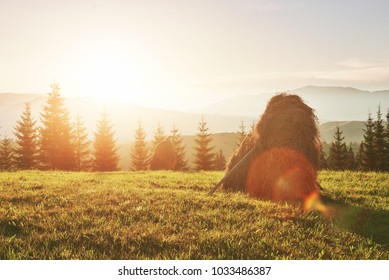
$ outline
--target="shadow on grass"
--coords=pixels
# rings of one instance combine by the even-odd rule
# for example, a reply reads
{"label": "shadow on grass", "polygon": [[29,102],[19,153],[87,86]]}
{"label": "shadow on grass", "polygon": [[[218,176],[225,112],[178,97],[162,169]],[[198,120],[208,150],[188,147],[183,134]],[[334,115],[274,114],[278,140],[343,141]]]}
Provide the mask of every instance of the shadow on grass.
{"label": "shadow on grass", "polygon": [[389,211],[382,211],[363,208],[338,201],[322,195],[322,200],[325,205],[335,208],[336,213],[332,220],[335,225],[343,229],[371,239],[375,242],[380,244],[389,250]]}

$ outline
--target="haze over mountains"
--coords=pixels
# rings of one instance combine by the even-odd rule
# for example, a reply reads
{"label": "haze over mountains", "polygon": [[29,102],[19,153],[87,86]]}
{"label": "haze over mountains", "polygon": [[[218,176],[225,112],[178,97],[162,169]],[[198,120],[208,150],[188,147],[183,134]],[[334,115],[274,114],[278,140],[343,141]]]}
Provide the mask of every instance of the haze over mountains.
{"label": "haze over mountains", "polygon": [[[299,95],[310,107],[314,108],[321,123],[328,121],[366,121],[369,110],[374,115],[380,103],[383,110],[384,114],[389,107],[389,90],[379,91],[365,91],[349,87],[327,87],[307,86],[301,88],[289,91],[287,92]],[[263,112],[269,99],[275,94],[273,93],[263,93],[254,95],[240,95],[226,99],[220,102],[212,104],[203,109],[203,112],[212,112],[216,114],[227,115],[235,115],[256,116]]]}
{"label": "haze over mountains", "polygon": [[[236,132],[242,120],[248,129],[252,122],[257,120],[264,110],[268,101],[275,93],[264,93],[255,95],[243,95],[235,96],[199,109],[195,112],[186,112],[143,107],[138,105],[116,102],[106,102],[92,97],[76,98],[67,98],[66,102],[72,119],[80,113],[91,136],[95,130],[97,121],[104,110],[109,113],[117,138],[119,142],[131,142],[139,121],[145,129],[149,139],[153,136],[159,122],[168,134],[174,124],[183,135],[194,135],[197,131],[198,124],[203,115],[211,133]],[[320,129],[323,140],[331,143],[334,130],[337,124],[342,128],[346,142],[359,142],[362,138],[364,123],[366,121],[369,110],[375,116],[379,103],[384,116],[389,106],[389,90],[372,92],[351,88],[306,86],[289,92],[300,95],[308,105],[315,109],[321,123]],[[0,120],[1,134],[13,137],[12,132],[23,110],[25,102],[30,102],[34,117],[39,121],[41,112],[46,100],[46,94],[23,94],[1,93],[0,98]]]}

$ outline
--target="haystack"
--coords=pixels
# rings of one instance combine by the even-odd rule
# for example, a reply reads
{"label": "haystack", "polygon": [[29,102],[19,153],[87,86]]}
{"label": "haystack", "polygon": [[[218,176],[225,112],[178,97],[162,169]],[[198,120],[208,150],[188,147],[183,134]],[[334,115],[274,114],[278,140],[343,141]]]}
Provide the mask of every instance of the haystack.
{"label": "haystack", "polygon": [[260,154],[252,160],[247,174],[246,185],[247,191],[249,195],[258,198],[276,201],[304,201],[308,196],[317,191],[316,184],[316,171],[308,159],[300,152],[294,149],[277,147],[269,149]]}
{"label": "haystack", "polygon": [[[241,165],[231,176],[227,178],[223,184],[223,189],[230,191],[244,191],[245,189],[246,178],[247,172],[249,168],[251,160],[253,156],[249,156],[248,159],[241,163]],[[245,136],[239,148],[235,152],[229,161],[226,168],[227,173],[251,150],[257,147],[258,137],[257,133],[254,131]]]}
{"label": "haystack", "polygon": [[299,96],[282,93],[273,97],[268,103],[265,111],[256,125],[255,131],[245,139],[228,164],[227,172],[233,168],[246,153],[254,147],[255,151],[251,155],[223,184],[223,189],[231,191],[244,191],[255,197],[274,200],[299,200],[316,190],[316,170],[319,165],[319,152],[320,143],[316,117],[313,109],[306,105]]}
{"label": "haystack", "polygon": [[176,154],[173,143],[168,139],[164,141],[163,141],[159,144],[158,144],[152,157],[150,163],[150,170],[173,170],[176,162]]}

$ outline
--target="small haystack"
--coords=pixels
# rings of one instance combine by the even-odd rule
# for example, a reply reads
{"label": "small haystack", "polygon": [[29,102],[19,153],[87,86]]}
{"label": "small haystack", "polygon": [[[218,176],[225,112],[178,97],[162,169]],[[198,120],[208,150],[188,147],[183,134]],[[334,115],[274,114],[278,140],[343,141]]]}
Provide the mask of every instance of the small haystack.
{"label": "small haystack", "polygon": [[150,162],[150,170],[173,170],[176,162],[176,153],[174,147],[174,146],[170,140],[171,139],[166,139],[168,140],[163,141],[159,144],[158,144],[156,148],[153,156]]}
{"label": "small haystack", "polygon": [[300,200],[311,192],[316,190],[316,170],[319,165],[319,152],[320,143],[316,117],[313,109],[306,105],[299,96],[282,93],[275,96],[270,100],[253,133],[245,138],[238,150],[231,159],[227,167],[227,172],[233,168],[253,146],[256,151],[223,183],[223,189],[231,191],[244,191],[255,197],[274,200]]}

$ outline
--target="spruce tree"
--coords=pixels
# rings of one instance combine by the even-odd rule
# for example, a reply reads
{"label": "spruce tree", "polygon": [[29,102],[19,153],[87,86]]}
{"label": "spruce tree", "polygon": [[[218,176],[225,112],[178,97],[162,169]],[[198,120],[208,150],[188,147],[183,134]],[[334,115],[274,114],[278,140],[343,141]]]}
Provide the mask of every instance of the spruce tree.
{"label": "spruce tree", "polygon": [[225,170],[226,166],[226,160],[224,155],[221,149],[220,149],[218,153],[215,155],[214,166],[214,170]]}
{"label": "spruce tree", "polygon": [[375,158],[375,166],[374,170],[378,171],[382,171],[385,170],[386,164],[386,156],[387,158],[386,149],[385,128],[382,117],[380,105],[378,108],[376,121],[374,123],[374,138],[373,146]]}
{"label": "spruce tree", "polygon": [[323,149],[323,145],[320,145],[319,150],[319,157],[320,169],[327,169],[328,167],[328,163],[326,157],[326,155]]}
{"label": "spruce tree", "polygon": [[329,167],[334,170],[342,170],[346,169],[347,159],[347,153],[348,153],[346,145],[343,141],[345,137],[342,137],[342,132],[339,127],[337,125],[336,130],[334,137],[335,141],[333,141],[330,148],[328,162],[329,160]]}
{"label": "spruce tree", "polygon": [[256,120],[253,119],[251,124],[250,127],[250,132],[254,132],[256,128]]}
{"label": "spruce tree", "polygon": [[135,141],[131,148],[130,157],[131,155],[131,162],[132,170],[138,171],[141,170],[147,170],[148,168],[149,163],[148,156],[148,152],[146,142],[146,134],[142,126],[140,121],[139,120],[137,131],[136,129],[135,136]]}
{"label": "spruce tree", "polygon": [[389,109],[387,112],[386,118],[386,122],[385,137],[385,146],[386,160],[385,171],[389,171]]}
{"label": "spruce tree", "polygon": [[49,93],[47,102],[43,109],[43,113],[41,115],[41,120],[42,124],[41,133],[40,153],[42,162],[45,167],[49,169],[71,170],[75,168],[74,151],[72,144],[71,137],[72,136],[69,114],[65,106],[64,98],[60,95],[60,89],[58,84],[52,84],[51,87],[52,91]]}
{"label": "spruce tree", "polygon": [[237,143],[236,141],[237,146],[240,146],[243,140],[247,134],[246,129],[246,128],[243,121],[242,120],[239,126],[239,130],[237,132]]}
{"label": "spruce tree", "polygon": [[185,158],[185,148],[183,144],[182,143],[183,139],[180,134],[176,126],[173,126],[172,130],[170,132],[170,140],[172,143],[174,147],[174,149],[176,153],[176,162],[174,168],[174,170],[178,170],[183,171],[188,170],[188,166],[187,161]]}
{"label": "spruce tree", "polygon": [[214,156],[215,156],[213,152],[214,147],[210,145],[213,140],[211,136],[208,132],[207,124],[204,120],[204,117],[199,124],[198,128],[198,132],[195,139],[195,152],[194,156],[195,156],[194,162],[196,170],[213,170]]}
{"label": "spruce tree", "polygon": [[38,167],[38,130],[36,126],[36,122],[33,118],[31,112],[31,107],[29,103],[25,103],[25,108],[21,116],[20,120],[17,121],[17,124],[14,130],[14,134],[16,138],[16,145],[14,151],[14,155],[15,167],[19,169],[33,169]]}
{"label": "spruce tree", "polygon": [[154,153],[156,147],[162,142],[166,140],[165,132],[160,123],[158,123],[158,126],[156,131],[155,132],[154,137],[152,141],[152,152]]}
{"label": "spruce tree", "polygon": [[0,170],[11,170],[13,167],[13,155],[14,157],[12,143],[11,139],[6,136],[1,140],[0,145]]}
{"label": "spruce tree", "polygon": [[89,170],[92,166],[91,167],[90,150],[90,141],[89,141],[85,126],[80,115],[77,115],[75,122],[73,126],[73,136],[72,138],[75,156],[75,169],[79,171],[85,170]]}
{"label": "spruce tree", "polygon": [[367,121],[365,124],[365,126],[363,138],[363,153],[361,154],[362,164],[362,169],[366,171],[372,171],[375,169],[376,165],[375,158],[374,137],[374,122],[370,112]]}
{"label": "spruce tree", "polygon": [[118,166],[119,156],[117,155],[117,151],[116,142],[114,138],[114,133],[110,124],[107,113],[103,112],[99,121],[97,125],[97,130],[94,134],[94,160],[93,165],[95,171],[114,171],[118,170]]}
{"label": "spruce tree", "polygon": [[356,170],[357,165],[356,162],[355,155],[351,145],[351,142],[350,144],[347,153],[346,169],[349,170]]}
{"label": "spruce tree", "polygon": [[355,157],[356,163],[356,169],[360,170],[364,170],[363,162],[364,148],[364,143],[365,142],[361,141],[358,151]]}

